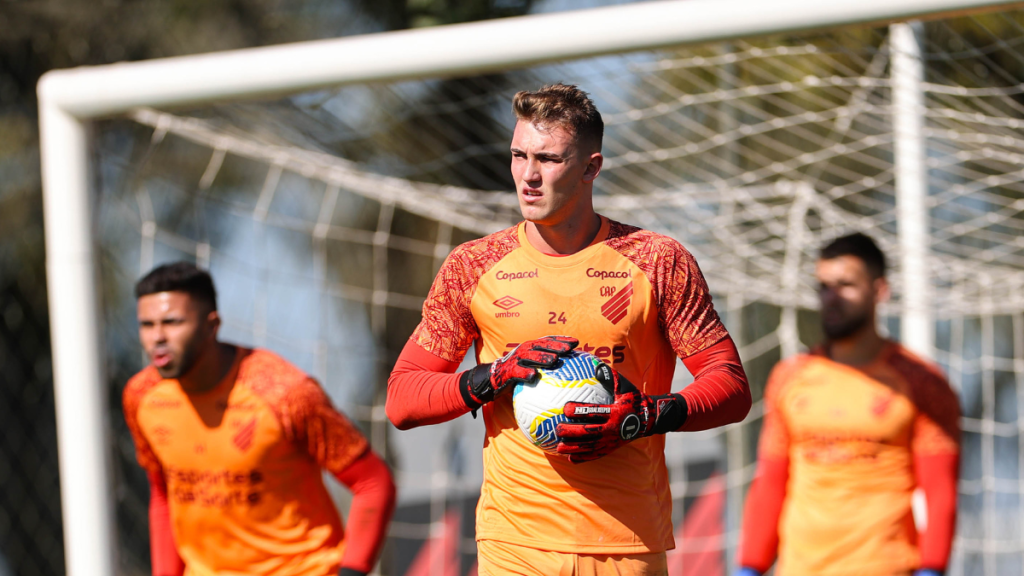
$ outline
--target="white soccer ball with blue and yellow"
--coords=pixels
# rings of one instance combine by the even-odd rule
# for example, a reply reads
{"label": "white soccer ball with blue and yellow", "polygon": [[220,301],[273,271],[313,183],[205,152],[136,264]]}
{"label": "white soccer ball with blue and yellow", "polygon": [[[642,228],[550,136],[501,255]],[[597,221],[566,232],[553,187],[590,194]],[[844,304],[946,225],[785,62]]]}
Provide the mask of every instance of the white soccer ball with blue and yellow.
{"label": "white soccer ball with blue and yellow", "polygon": [[563,412],[564,405],[569,402],[608,404],[613,401],[612,393],[596,379],[596,367],[601,361],[591,354],[574,350],[570,356],[561,359],[554,369],[536,369],[540,376],[535,383],[517,385],[513,392],[513,408],[518,425],[529,441],[548,453],[555,455],[558,442],[557,425],[567,420]]}

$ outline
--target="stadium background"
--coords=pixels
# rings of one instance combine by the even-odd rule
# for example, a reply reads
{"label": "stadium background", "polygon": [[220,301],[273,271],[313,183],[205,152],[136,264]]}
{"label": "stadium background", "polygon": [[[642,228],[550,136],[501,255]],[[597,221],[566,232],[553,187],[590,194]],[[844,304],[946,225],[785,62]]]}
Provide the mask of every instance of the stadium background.
{"label": "stadium background", "polygon": [[[891,146],[885,101],[886,28],[862,28],[623,57],[470,78],[322,91],[269,102],[136,114],[132,119],[101,122],[95,138],[114,451],[120,564],[125,575],[146,573],[146,487],[119,414],[119,389],[142,362],[133,331],[131,285],[142,269],[169,259],[192,258],[210,266],[219,285],[227,340],[271,347],[319,377],[340,407],[354,417],[399,471],[402,497],[382,571],[388,574],[463,574],[472,569],[472,511],[479,480],[480,423],[465,417],[448,426],[397,435],[382,419],[380,404],[385,371],[415,324],[418,305],[447,247],[515,219],[508,196],[477,192],[507,190],[508,99],[515,90],[558,79],[577,80],[597,97],[613,138],[601,212],[671,232],[696,250],[727,323],[742,345],[756,400],[772,363],[818,338],[809,270],[817,240],[848,228],[867,227],[894,254]],[[52,388],[49,363],[34,91],[39,74],[49,69],[593,6],[600,2],[420,1],[334,3],[208,2],[86,4],[62,2],[0,4],[0,322],[0,575],[63,573]],[[962,395],[966,415],[960,534],[953,574],[1013,574],[1021,572],[1020,434],[1018,414],[1024,373],[1019,274],[1021,205],[1015,156],[1021,115],[1016,89],[1024,70],[1015,51],[1022,37],[1018,14],[928,24],[924,32],[929,81],[997,91],[962,105],[939,106],[934,128],[958,134],[929,148],[938,225],[933,249],[958,258],[942,262],[938,356]],[[672,440],[668,448],[679,529],[688,551],[675,574],[721,574],[733,551],[739,504],[750,473],[759,415],[756,408],[745,426]],[[767,86],[778,95],[762,107],[770,121],[731,101],[749,86]],[[804,89],[825,81],[860,109],[834,115],[838,104]],[[656,123],[678,102],[688,109],[674,134],[660,134]],[[943,200],[942,190],[989,178],[987,190],[971,189]],[[635,179],[647,196],[616,204]],[[819,183],[834,196],[808,194],[804,181]],[[628,92],[624,78],[639,78],[648,91]],[[685,192],[688,204],[658,194],[667,188]],[[950,167],[942,162],[967,150],[969,161]],[[458,188],[409,187],[405,179]],[[359,180],[377,172],[403,181]],[[991,131],[964,125],[970,113]],[[886,328],[899,334],[893,307]],[[835,145],[866,150],[859,158]],[[958,268],[960,260],[975,260],[977,268]],[[323,198],[334,197],[326,220]]]}

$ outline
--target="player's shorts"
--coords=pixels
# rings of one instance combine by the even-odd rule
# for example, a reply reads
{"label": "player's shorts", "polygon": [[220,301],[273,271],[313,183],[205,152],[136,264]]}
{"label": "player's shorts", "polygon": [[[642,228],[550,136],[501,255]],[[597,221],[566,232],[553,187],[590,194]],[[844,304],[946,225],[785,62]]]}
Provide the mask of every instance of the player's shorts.
{"label": "player's shorts", "polygon": [[611,555],[580,554],[546,551],[490,540],[477,541],[478,551],[478,576],[668,576],[667,561],[665,552],[639,554]]}

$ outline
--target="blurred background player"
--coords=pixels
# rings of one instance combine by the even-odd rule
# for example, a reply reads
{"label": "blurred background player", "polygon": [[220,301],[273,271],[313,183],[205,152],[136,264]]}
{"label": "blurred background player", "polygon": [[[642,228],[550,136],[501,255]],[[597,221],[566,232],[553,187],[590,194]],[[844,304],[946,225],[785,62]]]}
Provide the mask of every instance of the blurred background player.
{"label": "blurred background player", "polygon": [[[942,574],[947,564],[955,525],[959,452],[959,406],[957,397],[937,368],[877,333],[876,307],[889,296],[884,256],[870,237],[859,233],[839,238],[823,248],[816,266],[825,343],[809,353],[784,360],[771,372],[765,393],[765,417],[759,444],[757,475],[747,496],[740,549],[741,576],[765,573],[778,555],[778,576],[854,574],[866,576],[908,574]],[[927,500],[927,527],[918,535],[911,510],[911,494],[920,486]]]}
{"label": "blurred background player", "polygon": [[[742,420],[750,409],[750,393],[735,347],[712,306],[708,288],[694,258],[674,239],[599,217],[592,205],[593,185],[601,170],[603,122],[591,99],[574,86],[558,85],[516,94],[512,105],[517,120],[511,145],[511,167],[524,223],[457,247],[442,265],[424,305],[422,320],[402,352],[389,382],[387,412],[394,425],[402,429],[442,422],[481,408],[486,427],[483,486],[477,510],[479,574],[666,574],[665,550],[673,547],[670,488],[664,458],[664,432],[706,429]],[[615,403],[559,428],[564,439],[557,449],[567,457],[548,456],[528,442],[515,423],[509,387],[536,378],[536,367],[551,366],[575,347],[593,353],[615,369],[599,371],[615,384]],[[669,393],[678,356],[695,376],[696,381],[680,393]],[[478,366],[459,374],[454,372],[475,342]],[[575,406],[569,404],[564,413],[572,418]]]}
{"label": "blurred background player", "polygon": [[[125,416],[135,442],[138,461],[147,472],[151,484],[150,523],[153,575],[199,574],[323,575],[339,573],[346,576],[368,573],[376,562],[394,506],[395,490],[390,471],[354,426],[334,408],[316,381],[270,351],[244,348],[216,341],[220,323],[212,278],[191,264],[180,262],[156,268],[136,284],[140,342],[152,363],[128,382],[123,399]],[[329,471],[354,493],[346,529],[323,483],[321,469]]]}

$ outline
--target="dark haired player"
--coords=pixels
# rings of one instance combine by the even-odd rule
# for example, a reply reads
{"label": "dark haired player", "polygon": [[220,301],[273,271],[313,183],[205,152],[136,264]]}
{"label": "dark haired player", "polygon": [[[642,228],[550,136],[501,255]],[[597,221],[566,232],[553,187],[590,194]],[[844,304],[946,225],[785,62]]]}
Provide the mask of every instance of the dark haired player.
{"label": "dark haired player", "polygon": [[[352,424],[334,408],[316,381],[269,351],[236,347],[216,340],[220,323],[212,278],[191,264],[181,262],[158,267],[137,283],[136,290],[140,340],[152,363],[129,381],[123,396],[124,413],[136,446],[138,461],[148,473],[151,488],[150,525],[153,575],[160,576],[187,574],[198,576],[239,574],[320,576],[339,573],[344,576],[366,575],[376,562],[394,506],[395,490],[390,471]],[[329,471],[352,491],[353,498],[346,531],[323,483],[321,470]]]}
{"label": "dark haired player", "polygon": [[[758,472],[747,499],[740,552],[741,576],[757,576],[768,570],[778,555],[777,576],[833,575],[884,576],[910,574],[936,576],[945,571],[955,525],[959,452],[959,406],[957,397],[939,371],[898,344],[883,338],[876,329],[876,306],[888,297],[884,256],[872,240],[861,233],[835,239],[823,249],[816,266],[825,343],[810,353],[783,360],[771,373],[765,393],[765,416],[759,445]],[[927,500],[927,527],[918,535],[911,510],[911,493],[920,486]]]}
{"label": "dark haired player", "polygon": [[[574,86],[556,85],[515,95],[513,107],[517,120],[511,145],[511,169],[525,223],[457,247],[442,266],[423,308],[423,318],[398,360],[389,383],[387,412],[401,430],[445,421],[481,409],[485,423],[484,481],[476,515],[480,575],[610,574],[647,575],[666,574],[665,551],[674,546],[671,521],[672,503],[664,455],[664,433],[707,429],[742,420],[750,408],[749,389],[734,346],[712,306],[707,285],[693,257],[674,239],[600,217],[592,208],[593,185],[601,170],[602,119],[588,96]],[[573,422],[560,424],[562,457],[549,456],[528,442],[515,423],[509,389],[517,382],[534,380],[537,367],[550,366],[574,347],[590,351],[614,369],[600,371],[615,385],[615,402],[576,413],[578,405],[566,404],[565,413]],[[670,392],[678,357],[695,376],[695,382],[679,393]],[[461,373],[454,373],[470,347],[475,344],[478,366]]]}

